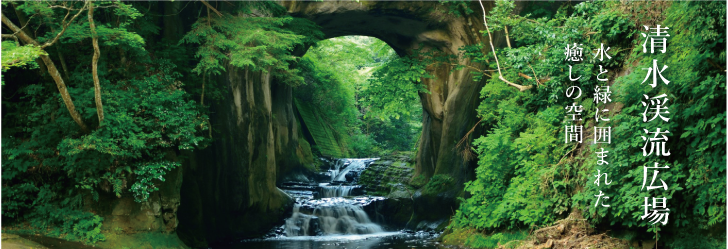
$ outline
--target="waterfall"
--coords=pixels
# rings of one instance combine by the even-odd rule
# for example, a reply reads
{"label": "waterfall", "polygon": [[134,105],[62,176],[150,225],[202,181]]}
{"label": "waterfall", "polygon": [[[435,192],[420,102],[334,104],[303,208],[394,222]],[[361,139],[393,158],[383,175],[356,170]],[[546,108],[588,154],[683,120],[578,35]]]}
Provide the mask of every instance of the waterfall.
{"label": "waterfall", "polygon": [[347,166],[337,174],[333,181],[346,181],[346,175],[352,170],[357,170],[365,168],[371,161],[371,159],[344,159],[347,160],[348,166]]}
{"label": "waterfall", "polygon": [[[366,167],[377,159],[372,157],[367,159],[339,159],[330,165],[327,173],[330,177],[329,182],[317,182],[318,186],[302,186],[302,183],[285,183],[288,193],[296,197],[296,202],[291,217],[286,219],[284,231],[286,236],[315,236],[341,234],[370,234],[383,232],[383,228],[370,220],[363,207],[379,197],[351,197],[362,192],[361,186],[357,185],[358,177]],[[347,180],[347,174],[351,175]]]}
{"label": "waterfall", "polygon": [[344,234],[367,234],[383,232],[382,227],[372,222],[360,205],[353,204],[342,198],[332,198],[331,203],[327,203],[323,205],[312,208],[303,208],[299,203],[294,206],[292,217],[286,220],[285,231],[287,236],[310,236],[321,235]]}
{"label": "waterfall", "polygon": [[335,181],[339,175],[342,167],[346,167],[348,162],[347,159],[338,159],[331,169],[328,170],[330,175],[331,175],[331,182]]}
{"label": "waterfall", "polygon": [[321,185],[319,190],[320,192],[320,197],[322,198],[341,197],[350,196],[352,191],[353,190],[360,187],[361,186],[356,185],[352,186],[343,185],[345,186],[337,186]]}

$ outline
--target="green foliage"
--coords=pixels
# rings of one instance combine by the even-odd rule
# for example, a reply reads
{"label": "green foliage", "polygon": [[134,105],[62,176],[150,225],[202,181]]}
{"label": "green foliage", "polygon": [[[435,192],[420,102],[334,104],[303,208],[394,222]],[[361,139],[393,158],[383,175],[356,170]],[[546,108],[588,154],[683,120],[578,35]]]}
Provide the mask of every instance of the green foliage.
{"label": "green foliage", "polygon": [[[31,44],[20,46],[17,42],[7,41],[2,41],[1,49],[2,51],[1,59],[2,58],[1,64],[3,73],[9,69],[14,67],[18,68],[33,69],[39,68],[39,67],[35,60],[41,55],[47,54],[40,48]],[[0,77],[0,84],[4,85],[5,82]]]}
{"label": "green foliage", "polygon": [[35,227],[42,229],[48,227],[55,227],[49,235],[63,236],[65,240],[80,241],[86,243],[94,243],[105,240],[105,236],[101,233],[101,229],[103,218],[90,212],[85,212],[68,208],[57,209],[55,206],[42,206],[38,207],[36,215],[31,218],[31,224]]}
{"label": "green foliage", "polygon": [[428,180],[424,175],[420,174],[421,175],[418,175],[411,180],[410,180],[409,184],[412,186],[419,188],[426,185],[424,184],[427,184],[427,180]]}
{"label": "green foliage", "polygon": [[30,69],[38,68],[38,64],[34,60],[40,56],[40,55],[47,54],[38,47],[31,44],[19,46],[14,42],[6,40],[2,42],[2,71],[4,72],[12,67],[26,67]]}
{"label": "green foliage", "polygon": [[445,245],[466,246],[470,248],[516,248],[520,245],[520,241],[526,240],[528,236],[528,231],[523,231],[496,233],[489,235],[485,235],[472,229],[456,229],[443,237],[443,242]]}
{"label": "green foliage", "polygon": [[[158,190],[158,189],[154,184],[153,180],[157,180],[164,181],[163,175],[169,171],[181,165],[176,162],[161,161],[163,162],[153,162],[145,163],[136,167],[139,168],[133,172],[138,176],[137,181],[131,186],[131,190],[133,193],[136,200],[147,200],[151,192]],[[117,189],[115,186],[114,191],[118,194]]]}
{"label": "green foliage", "polygon": [[[601,169],[610,172],[610,177],[621,184],[600,188],[607,195],[620,197],[612,200],[612,207],[608,211],[589,208],[586,202],[581,203],[591,219],[626,226],[650,227],[647,231],[677,230],[687,227],[707,229],[725,221],[725,183],[726,154],[725,105],[725,73],[709,62],[714,61],[725,61],[725,4],[717,3],[675,2],[668,11],[663,26],[670,27],[669,47],[665,54],[651,55],[641,53],[641,40],[636,40],[632,56],[638,59],[635,68],[647,68],[652,66],[652,60],[657,59],[659,64],[669,65],[669,69],[663,72],[663,76],[670,81],[669,85],[662,84],[654,89],[641,83],[644,78],[644,73],[634,73],[619,79],[616,96],[626,107],[612,119],[618,124],[613,131],[613,140],[620,141],[613,146],[613,150],[622,152],[611,156],[610,165]],[[645,197],[667,197],[671,215],[667,227],[654,227],[638,218],[644,214],[642,205]],[[641,149],[645,142],[639,136],[644,128],[654,132],[657,128],[669,130],[667,147],[673,155],[669,157],[643,157]],[[669,122],[642,122],[644,95],[653,97],[663,93],[668,95]],[[660,171],[659,178],[665,181],[670,188],[665,191],[642,191],[643,166],[654,166],[654,162],[671,168]],[[585,196],[592,196],[599,191],[590,185],[585,192]]]}
{"label": "green foliage", "polygon": [[448,175],[442,174],[437,174],[432,176],[430,180],[424,185],[423,189],[423,193],[433,194],[437,194],[445,191],[452,188],[455,183],[455,179]]}
{"label": "green foliage", "polygon": [[[559,107],[551,107],[537,113],[529,113],[518,103],[521,99],[531,97],[509,89],[515,96],[501,100],[496,109],[502,111],[499,114],[502,119],[486,136],[476,139],[474,143],[477,147],[476,152],[480,155],[476,171],[477,179],[466,184],[466,189],[474,196],[464,201],[456,217],[456,222],[480,229],[506,228],[513,229],[522,224],[533,226],[543,225],[555,221],[559,215],[563,215],[570,205],[569,194],[577,184],[576,179],[568,179],[575,173],[571,165],[559,162],[562,156],[569,148],[563,144],[563,135],[560,131],[564,110]],[[484,87],[484,92],[494,88],[506,88],[501,84],[491,84]],[[497,102],[497,98],[491,101]]]}
{"label": "green foliage", "polygon": [[205,73],[218,75],[225,71],[225,63],[229,62],[233,67],[246,68],[256,71],[270,72],[284,82],[291,85],[298,85],[303,83],[303,79],[298,73],[298,69],[290,66],[299,59],[290,53],[297,46],[302,46],[323,35],[309,20],[289,17],[256,17],[243,13],[233,15],[226,13],[221,17],[213,17],[201,18],[192,26],[192,30],[185,35],[181,42],[201,45],[195,55],[200,61],[192,71],[199,74]]}
{"label": "green foliage", "polygon": [[476,234],[470,237],[465,241],[465,245],[474,248],[497,248],[501,245],[509,245],[504,248],[516,248],[517,243],[512,243],[508,244],[508,242],[523,240],[525,240],[527,236],[527,232],[518,232],[516,233],[496,233],[489,236],[485,236],[481,234]]}
{"label": "green foliage", "polygon": [[[572,15],[568,16],[564,7],[552,18],[528,19],[529,15],[517,16],[510,14],[514,6],[510,1],[497,1],[490,23],[497,29],[508,24],[515,47],[500,49],[499,58],[505,78],[522,85],[538,85],[534,91],[520,92],[495,77],[491,78],[481,92],[483,100],[477,110],[482,122],[489,130],[486,135],[474,141],[479,158],[475,181],[467,183],[465,189],[473,195],[463,202],[455,217],[455,226],[487,230],[500,229],[514,229],[523,225],[531,227],[546,225],[565,215],[573,204],[571,198],[577,188],[583,184],[585,178],[577,170],[578,164],[565,156],[574,148],[564,143],[563,129],[565,118],[564,107],[574,101],[562,98],[563,93],[569,85],[568,72],[563,52],[566,44],[583,44],[584,51],[595,49],[601,41],[591,39],[583,34],[602,27],[603,23],[589,24],[588,19],[603,15],[613,15],[618,18],[627,19],[604,7],[603,3],[581,3]],[[582,89],[594,88],[595,76],[592,72],[596,62],[586,51],[585,61],[574,66],[572,74],[582,76],[578,83]],[[483,44],[463,48],[463,55],[472,58],[476,62],[488,64],[492,68],[497,68],[491,53],[482,54]],[[592,100],[588,98],[582,98],[581,103],[588,112]],[[531,80],[519,75],[530,75]],[[617,25],[629,26],[618,21]],[[541,78],[540,83],[532,78]]]}
{"label": "green foliage", "polygon": [[[552,15],[536,19],[528,18],[533,12],[526,11],[522,16],[508,15],[511,3],[499,1],[489,22],[497,29],[502,25],[508,25],[514,47],[497,50],[504,77],[519,85],[535,85],[533,90],[519,92],[493,76],[481,91],[482,102],[477,111],[489,132],[474,142],[479,158],[475,180],[466,184],[466,190],[473,195],[462,203],[453,223],[455,227],[483,230],[513,229],[526,225],[530,227],[548,225],[574,208],[582,212],[591,223],[622,228],[637,227],[641,236],[653,236],[656,232],[674,234],[685,227],[710,228],[725,221],[725,75],[714,62],[725,61],[725,3],[675,2],[667,11],[662,26],[670,26],[668,53],[653,55],[642,54],[639,31],[624,10],[630,8],[631,3],[602,2],[584,2],[573,6],[566,3]],[[637,69],[651,67],[653,58],[670,68],[662,74],[672,82],[653,89],[643,84],[644,71],[637,70],[617,79],[612,88],[612,100],[625,106],[611,117],[612,144],[603,147],[609,151],[609,165],[597,166],[594,154],[601,146],[585,146],[579,156],[574,156],[575,146],[564,144],[563,126],[571,123],[564,115],[563,106],[571,104],[573,100],[562,98],[568,83],[568,64],[574,67],[572,74],[583,76],[577,83],[587,94],[576,103],[585,106],[583,117],[593,117],[594,105],[589,96],[596,82],[594,73],[600,64],[612,73],[624,65]],[[653,131],[657,128],[670,131],[668,146],[673,156],[663,158],[643,157],[641,151],[644,142],[640,136],[644,128]],[[667,227],[655,226],[642,220],[644,197],[667,197],[671,215]],[[644,94],[655,96],[663,93],[668,94],[669,122],[642,122]],[[669,190],[657,193],[641,191],[643,167],[655,164],[671,166],[669,170],[661,171],[659,177],[667,183]],[[493,55],[480,53],[483,44],[462,48],[464,55],[495,69]],[[583,44],[585,61],[577,64],[564,61],[564,46],[572,43]],[[600,43],[610,47],[611,61],[596,61],[587,51],[596,51]],[[609,173],[611,184],[598,187],[593,183],[597,169]],[[594,208],[595,196],[601,192],[611,197],[608,208]],[[593,126],[593,120],[583,123],[585,128]],[[687,244],[676,240],[673,245],[680,247]],[[526,79],[522,74],[543,80]]]}
{"label": "green foliage", "polygon": [[[37,194],[29,199],[35,209],[26,217],[29,222],[31,228],[30,233],[35,234],[45,234],[55,237],[62,237],[69,240],[87,243],[95,243],[99,241],[103,241],[105,237],[101,232],[101,227],[103,219],[99,216],[92,213],[78,210],[82,202],[81,196],[77,195],[60,202],[53,202],[57,197],[59,184],[49,184],[36,189]],[[6,201],[6,194],[3,190],[3,197]],[[2,214],[7,217],[13,217],[4,213]],[[10,194],[11,200],[14,195]],[[6,210],[4,203],[3,210]]]}
{"label": "green foliage", "polygon": [[[383,68],[398,61],[393,49],[380,40],[369,37],[340,37],[319,42],[316,47],[310,49],[298,65],[301,70],[306,84],[295,88],[294,93],[297,99],[312,104],[325,123],[330,124],[331,130],[335,130],[337,137],[343,140],[351,154],[361,157],[379,156],[389,154],[395,150],[404,151],[412,149],[419,131],[421,107],[419,109],[419,97],[416,90],[406,89],[413,92],[399,92],[391,94],[401,94],[414,98],[399,119],[382,119],[374,115],[375,109],[371,103],[383,104],[379,95],[370,95],[371,82],[369,78]],[[385,97],[384,101],[392,100]],[[381,81],[376,84],[386,84]]]}
{"label": "green foliage", "polygon": [[439,11],[446,14],[450,16],[458,17],[470,15],[475,12],[469,6],[469,1],[447,0],[437,0],[444,9]]}
{"label": "green foliage", "polygon": [[[77,181],[81,189],[92,189],[104,180],[110,181],[117,196],[121,194],[120,187],[133,173],[137,180],[133,189],[137,201],[145,201],[149,192],[156,190],[150,180],[155,179],[162,179],[163,172],[169,171],[178,164],[164,161],[165,151],[170,149],[189,150],[197,147],[205,139],[200,135],[195,135],[198,130],[207,129],[207,117],[199,112],[194,101],[185,100],[186,93],[179,88],[181,84],[172,71],[174,67],[159,60],[162,64],[156,69],[152,68],[148,76],[119,82],[106,88],[107,93],[102,95],[105,101],[106,118],[104,124],[89,134],[78,137],[63,138],[58,147],[60,155],[64,157],[67,165],[75,165],[65,167]],[[75,168],[79,161],[88,163],[85,167]],[[100,178],[94,178],[89,176],[103,176]]]}
{"label": "green foliage", "polygon": [[[94,15],[102,53],[98,66],[105,114],[103,123],[97,123],[93,84],[90,72],[92,48],[88,43],[91,37],[85,11],[69,26],[57,42],[43,51],[30,46],[17,47],[13,42],[3,41],[3,72],[7,70],[5,59],[13,59],[13,52],[29,63],[39,54],[47,52],[60,70],[79,113],[92,129],[88,132],[81,132],[69,115],[60,97],[56,86],[49,77],[34,78],[35,73],[12,69],[12,74],[2,76],[13,81],[12,85],[3,86],[4,98],[3,106],[2,171],[2,215],[10,225],[26,222],[38,233],[91,243],[95,243],[104,239],[101,229],[103,220],[100,216],[86,211],[84,200],[98,200],[101,194],[110,193],[118,197],[131,196],[138,202],[146,201],[150,193],[157,190],[166,173],[180,165],[174,161],[174,154],[181,150],[190,150],[205,147],[210,141],[202,136],[210,128],[206,112],[191,98],[182,82],[191,79],[179,73],[190,71],[184,55],[175,55],[173,63],[148,52],[149,46],[143,36],[153,36],[159,29],[135,9],[136,3],[99,2]],[[62,28],[62,21],[68,12],[65,8],[72,8],[72,15],[82,8],[83,2],[17,2],[16,9],[32,17],[28,25],[40,43],[53,39]],[[162,56],[180,47],[154,48]],[[78,53],[60,58],[71,47]],[[21,64],[6,64],[15,67]],[[21,50],[29,53],[20,55]]]}
{"label": "green foliage", "polygon": [[430,93],[421,82],[423,78],[434,78],[425,69],[432,61],[421,59],[431,55],[423,53],[421,55],[401,57],[390,62],[377,69],[372,75],[368,82],[368,86],[363,87],[363,104],[370,108],[367,115],[385,120],[392,118],[398,119],[404,115],[411,115],[419,101],[419,93],[429,94]]}
{"label": "green foliage", "polygon": [[664,241],[666,246],[670,248],[677,249],[713,249],[726,248],[726,243],[725,234],[719,234],[716,236],[712,236],[709,234],[701,233],[693,229],[685,229],[672,236],[666,237],[661,239],[661,241]]}

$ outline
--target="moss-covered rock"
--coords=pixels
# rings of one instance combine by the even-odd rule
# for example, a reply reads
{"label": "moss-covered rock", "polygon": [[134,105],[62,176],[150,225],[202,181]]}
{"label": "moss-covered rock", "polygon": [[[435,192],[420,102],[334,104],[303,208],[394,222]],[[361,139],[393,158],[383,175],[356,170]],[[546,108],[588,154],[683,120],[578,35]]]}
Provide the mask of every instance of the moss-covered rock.
{"label": "moss-covered rock", "polygon": [[38,243],[34,241],[23,238],[18,235],[14,234],[10,234],[6,232],[1,234],[2,240],[0,244],[0,247],[4,248],[21,249],[47,249],[47,248]]}
{"label": "moss-covered rock", "polygon": [[180,240],[176,234],[162,233],[139,233],[127,234],[123,232],[113,232],[111,233],[106,233],[106,240],[102,242],[97,243],[97,246],[101,248],[118,248],[122,249],[126,248],[131,249],[184,249],[189,248]]}
{"label": "moss-covered rock", "polygon": [[388,197],[386,199],[374,201],[369,205],[364,208],[374,222],[381,224],[391,230],[405,228],[413,215],[413,201],[412,197],[416,189],[408,184],[414,173],[414,153],[410,152],[398,152],[383,157],[368,166],[362,173],[359,179],[359,184],[363,186],[369,195],[382,196]]}
{"label": "moss-covered rock", "polygon": [[393,187],[402,184],[407,185],[414,173],[414,161],[413,159],[414,153],[408,152],[399,152],[381,158],[370,165],[362,173],[359,179],[359,184],[363,186],[369,195],[386,196],[391,192]]}

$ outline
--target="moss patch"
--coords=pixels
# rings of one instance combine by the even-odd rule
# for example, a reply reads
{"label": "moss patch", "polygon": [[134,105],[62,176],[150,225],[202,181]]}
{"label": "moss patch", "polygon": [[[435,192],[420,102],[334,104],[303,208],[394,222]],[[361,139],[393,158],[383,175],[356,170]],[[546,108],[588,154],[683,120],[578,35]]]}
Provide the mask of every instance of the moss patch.
{"label": "moss patch", "polygon": [[4,232],[2,235],[2,241],[0,245],[0,247],[9,248],[32,248],[42,249],[47,248],[38,243],[21,237],[17,235]]}
{"label": "moss patch", "polygon": [[393,191],[395,186],[402,185],[407,185],[411,178],[414,172],[414,168],[411,159],[412,153],[398,152],[381,158],[370,165],[367,169],[363,171],[359,181],[360,184],[364,186],[369,195],[386,196]]}
{"label": "moss patch", "polygon": [[443,237],[443,242],[445,245],[458,246],[466,246],[472,248],[517,248],[528,236],[526,231],[507,232],[491,234],[492,235],[485,235],[473,229],[455,229],[452,233],[448,234]]}
{"label": "moss patch", "polygon": [[118,248],[122,249],[126,248],[133,249],[169,249],[188,248],[178,237],[175,233],[170,234],[162,233],[138,233],[134,234],[112,233],[106,234],[106,241],[97,243],[97,246],[104,248]]}
{"label": "moss patch", "polygon": [[436,194],[451,189],[455,182],[455,179],[448,175],[442,174],[435,174],[430,180],[423,188],[423,193],[428,194]]}
{"label": "moss patch", "polygon": [[325,123],[317,112],[317,110],[308,103],[294,99],[294,102],[305,124],[305,126],[312,136],[314,141],[323,155],[338,158],[344,158],[348,156],[347,146],[342,139],[337,139],[336,132],[334,129]]}

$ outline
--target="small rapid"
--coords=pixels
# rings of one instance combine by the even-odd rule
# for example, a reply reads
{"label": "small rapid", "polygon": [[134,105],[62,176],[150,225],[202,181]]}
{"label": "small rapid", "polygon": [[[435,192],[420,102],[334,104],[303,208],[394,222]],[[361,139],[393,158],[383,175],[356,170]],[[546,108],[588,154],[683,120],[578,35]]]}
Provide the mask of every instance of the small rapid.
{"label": "small rapid", "polygon": [[316,183],[287,183],[281,188],[296,199],[292,215],[286,219],[283,230],[286,237],[303,236],[356,235],[381,233],[385,231],[380,225],[373,223],[363,208],[373,201],[383,199],[382,197],[369,197],[363,196],[363,190],[357,183],[359,174],[369,165],[378,159],[376,158],[367,158],[363,159],[339,159],[331,163],[326,171],[322,173],[327,177],[320,177]]}
{"label": "small rapid", "polygon": [[242,249],[247,248],[272,249],[331,249],[348,248],[371,249],[439,249],[439,245],[434,240],[439,233],[407,230],[392,231],[390,226],[383,227],[388,221],[386,217],[376,211],[377,207],[388,200],[384,197],[367,195],[365,186],[359,185],[359,179],[365,170],[378,160],[378,158],[352,159],[339,159],[329,160],[322,158],[325,164],[319,167],[319,172],[312,174],[291,175],[279,184],[279,188],[296,200],[290,216],[284,220],[282,225],[274,228],[262,238],[244,240],[237,244],[232,244],[218,248]]}
{"label": "small rapid", "polygon": [[321,198],[327,198],[338,197],[351,196],[353,191],[359,189],[360,187],[361,186],[336,185],[332,186],[327,184],[322,184],[320,185],[319,186],[319,191],[318,193]]}
{"label": "small rapid", "polygon": [[370,234],[383,232],[381,226],[371,222],[371,221],[359,202],[337,197],[338,198],[324,198],[315,202],[320,202],[318,205],[309,203],[307,205],[295,204],[292,216],[286,220],[285,227],[285,232],[286,236],[316,236],[340,234]]}

